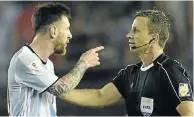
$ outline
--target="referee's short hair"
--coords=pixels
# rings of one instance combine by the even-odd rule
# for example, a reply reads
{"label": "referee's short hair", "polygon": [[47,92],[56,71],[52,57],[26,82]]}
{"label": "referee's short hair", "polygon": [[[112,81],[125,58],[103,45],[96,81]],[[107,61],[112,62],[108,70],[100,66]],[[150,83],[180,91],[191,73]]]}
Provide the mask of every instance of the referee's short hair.
{"label": "referee's short hair", "polygon": [[46,26],[62,19],[62,16],[66,16],[67,18],[71,18],[71,16],[70,9],[65,5],[61,3],[57,2],[58,3],[53,2],[49,2],[47,3],[41,4],[37,5],[37,6],[34,13],[33,12],[32,19],[32,23],[34,30],[35,34],[39,33],[43,34],[47,32],[47,30]]}
{"label": "referee's short hair", "polygon": [[149,18],[148,19],[148,26],[149,34],[158,34],[159,36],[159,44],[163,49],[165,45],[167,40],[168,40],[169,36],[170,24],[168,17],[161,11],[157,10],[144,10],[136,12],[135,17],[135,18],[140,16],[145,17]]}

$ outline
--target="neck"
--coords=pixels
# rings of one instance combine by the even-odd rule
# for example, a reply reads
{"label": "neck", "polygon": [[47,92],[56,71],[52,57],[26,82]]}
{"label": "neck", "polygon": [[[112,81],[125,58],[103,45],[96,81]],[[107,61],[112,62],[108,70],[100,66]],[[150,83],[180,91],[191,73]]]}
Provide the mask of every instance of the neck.
{"label": "neck", "polygon": [[29,46],[32,48],[35,53],[39,56],[42,61],[46,62],[50,55],[52,55],[54,52],[52,48],[51,42],[50,44],[49,41],[43,37],[36,36],[33,40],[34,40]]}
{"label": "neck", "polygon": [[140,55],[139,57],[143,63],[143,66],[147,66],[153,63],[154,60],[163,53],[163,50],[161,49],[158,51],[157,51],[147,54]]}

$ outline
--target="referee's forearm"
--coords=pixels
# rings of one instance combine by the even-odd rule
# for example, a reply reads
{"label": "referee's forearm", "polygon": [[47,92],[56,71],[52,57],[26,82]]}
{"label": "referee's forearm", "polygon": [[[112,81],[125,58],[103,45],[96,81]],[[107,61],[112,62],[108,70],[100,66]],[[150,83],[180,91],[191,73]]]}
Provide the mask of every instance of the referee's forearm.
{"label": "referee's forearm", "polygon": [[74,68],[67,74],[61,78],[54,84],[48,89],[48,93],[49,92],[54,95],[58,97],[61,97],[62,95],[64,96],[69,92],[76,87],[82,78],[84,74],[88,67],[87,66],[83,61],[78,61],[78,62]]}

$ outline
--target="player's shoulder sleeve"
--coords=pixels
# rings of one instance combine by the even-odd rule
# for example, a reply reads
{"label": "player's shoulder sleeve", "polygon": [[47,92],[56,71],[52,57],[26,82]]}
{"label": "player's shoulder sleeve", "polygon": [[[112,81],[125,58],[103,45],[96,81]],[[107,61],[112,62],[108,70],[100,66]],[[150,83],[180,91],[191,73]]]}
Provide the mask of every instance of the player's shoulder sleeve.
{"label": "player's shoulder sleeve", "polygon": [[54,64],[53,63],[49,58],[48,61],[47,61],[49,65],[49,69],[54,73],[55,73],[54,70]]}
{"label": "player's shoulder sleeve", "polygon": [[126,91],[127,93],[128,86],[130,83],[130,82],[132,83],[131,77],[130,77],[132,73],[133,69],[135,66],[136,65],[128,65],[125,69],[121,69],[117,74],[112,81],[112,82],[116,87],[123,97],[126,98]]}
{"label": "player's shoulder sleeve", "polygon": [[36,55],[23,51],[18,57],[16,61],[15,71],[16,73],[15,78],[16,82],[17,82],[22,85],[28,87],[30,87],[40,92],[42,92],[48,88],[50,86],[57,81],[58,77],[50,70],[45,67],[41,62],[37,56],[36,58]]}
{"label": "player's shoulder sleeve", "polygon": [[193,101],[191,83],[187,74],[186,71],[181,64],[176,61],[170,59],[162,65],[161,66],[161,70],[160,72],[161,78],[163,82],[162,85],[163,83],[164,93],[165,91],[170,101],[175,108],[179,105],[181,101]]}

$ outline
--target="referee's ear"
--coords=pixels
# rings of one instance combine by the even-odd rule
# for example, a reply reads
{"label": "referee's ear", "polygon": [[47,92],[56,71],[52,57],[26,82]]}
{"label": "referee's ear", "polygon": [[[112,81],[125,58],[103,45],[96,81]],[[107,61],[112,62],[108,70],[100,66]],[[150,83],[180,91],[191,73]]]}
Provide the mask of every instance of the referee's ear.
{"label": "referee's ear", "polygon": [[58,34],[57,27],[52,25],[53,26],[49,26],[49,35],[50,35],[52,39],[56,38]]}
{"label": "referee's ear", "polygon": [[150,42],[150,43],[154,43],[159,40],[159,34],[152,34],[151,36],[152,38]]}

